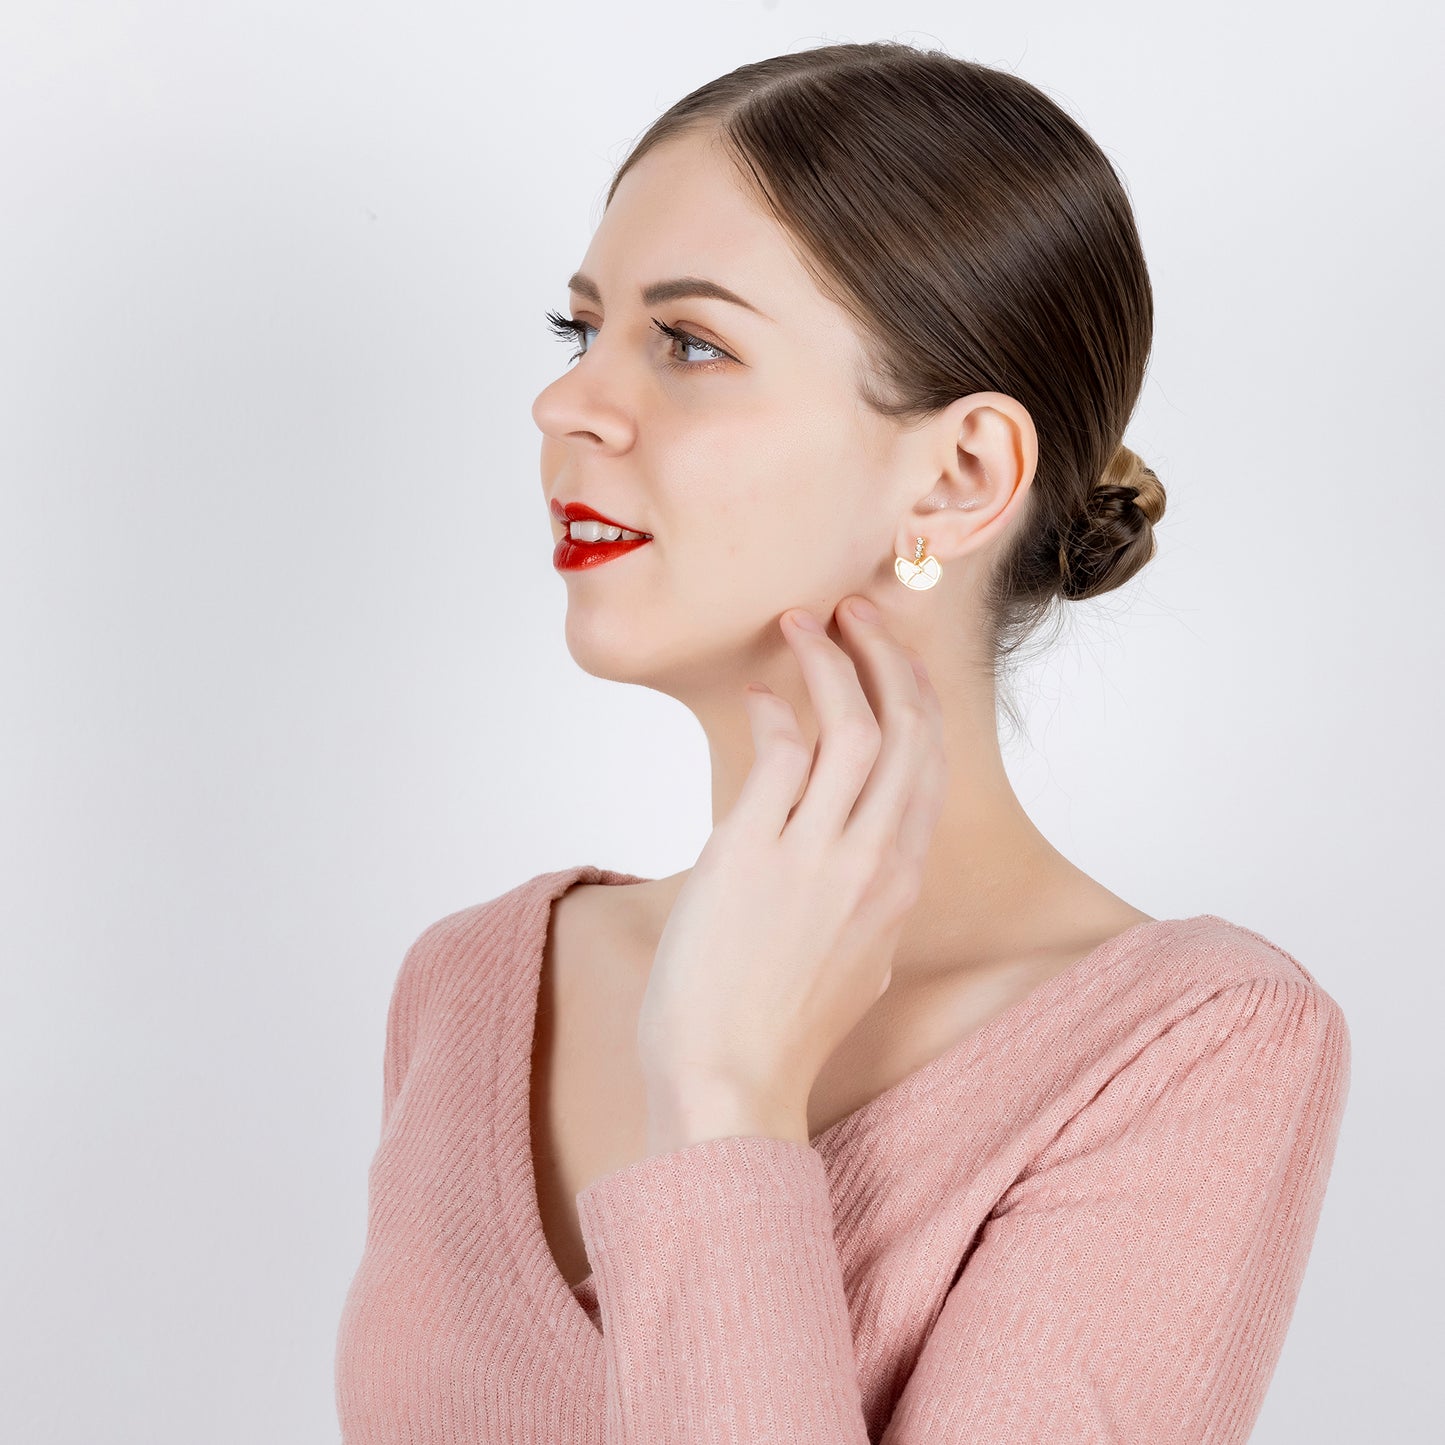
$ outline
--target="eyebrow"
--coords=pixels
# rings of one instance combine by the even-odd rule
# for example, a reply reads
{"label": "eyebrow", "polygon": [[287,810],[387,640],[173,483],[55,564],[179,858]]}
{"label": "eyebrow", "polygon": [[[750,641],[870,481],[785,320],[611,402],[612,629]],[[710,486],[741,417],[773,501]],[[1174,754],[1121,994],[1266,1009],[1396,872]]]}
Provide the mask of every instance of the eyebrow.
{"label": "eyebrow", "polygon": [[[716,282],[701,277],[687,276],[652,283],[642,288],[640,295],[644,305],[656,305],[664,302],[692,298],[701,298],[721,300],[744,308],[767,320],[773,320],[752,303]],[[594,281],[578,271],[569,280],[567,288],[600,306],[602,302],[600,290]]]}

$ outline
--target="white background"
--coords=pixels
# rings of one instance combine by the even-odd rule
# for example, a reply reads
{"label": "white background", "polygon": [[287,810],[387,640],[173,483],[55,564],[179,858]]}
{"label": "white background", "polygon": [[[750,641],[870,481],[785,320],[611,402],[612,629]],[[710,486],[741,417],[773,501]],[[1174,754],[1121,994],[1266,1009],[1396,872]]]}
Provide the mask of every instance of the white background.
{"label": "white background", "polygon": [[529,405],[567,356],[542,322],[584,252],[613,169],[657,112],[704,80],[761,56],[837,40],[903,39],[1016,71],[1062,104],[1097,138],[1130,187],[1156,292],[1156,347],[1129,440],[1169,492],[1158,558],[1126,589],[1075,611],[1072,630],[1027,676],[1028,737],[1009,744],[1010,772],[1031,816],[1078,866],[1156,917],[1214,912],[1261,931],[1297,956],[1346,1010],[1354,1077],[1334,1175],[1295,1319],[1254,1439],[1269,1445],[1439,1438],[1441,979],[1439,872],[1442,239],[1438,7],[866,4],[545,5],[489,12],[477,2],[7,3],[0,12],[0,848],[0,1057],[5,1103],[0,1215],[0,1437],[29,1445],[308,1445],[336,1438],[331,1368],[337,1317],[364,1240],[366,1169],[377,1138],[385,1006],[404,950],[429,922],[546,871],[587,862],[656,877],[690,865],[711,827],[707,756],[696,720],[668,697],[587,676],[568,656]]}

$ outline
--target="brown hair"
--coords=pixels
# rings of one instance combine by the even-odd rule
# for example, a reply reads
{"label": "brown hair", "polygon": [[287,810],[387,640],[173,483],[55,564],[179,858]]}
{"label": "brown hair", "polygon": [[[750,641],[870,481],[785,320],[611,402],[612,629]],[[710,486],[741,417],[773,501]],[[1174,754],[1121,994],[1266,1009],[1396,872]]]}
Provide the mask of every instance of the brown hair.
{"label": "brown hair", "polygon": [[[1083,128],[1042,92],[1011,73],[899,41],[825,45],[746,64],[693,90],[656,119],[632,148],[606,191],[609,204],[622,178],[651,148],[680,134],[702,132],[718,142],[794,242],[821,291],[850,315],[865,341],[873,374],[860,378],[860,396],[878,413],[907,423],[923,421],[961,396],[985,390],[1008,394],[1029,410],[1039,438],[1039,460],[1026,509],[985,582],[986,647],[996,676],[1059,600],[1093,598],[1125,583],[1152,557],[1166,496],[1157,476],[1121,439],[1142,385],[1152,338],[1152,290],[1129,200],[1110,161]],[[1017,727],[1017,710],[1003,697],[1003,708]]]}

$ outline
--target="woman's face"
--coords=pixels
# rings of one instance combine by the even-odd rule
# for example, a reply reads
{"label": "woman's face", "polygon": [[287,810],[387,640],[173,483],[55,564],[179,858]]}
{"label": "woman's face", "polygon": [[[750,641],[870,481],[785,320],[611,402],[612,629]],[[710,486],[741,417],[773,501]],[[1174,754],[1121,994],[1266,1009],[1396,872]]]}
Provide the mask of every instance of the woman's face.
{"label": "woman's face", "polygon": [[[826,623],[844,595],[893,587],[892,562],[917,486],[905,498],[896,475],[898,432],[859,400],[862,343],[845,313],[822,295],[777,223],[756,207],[723,155],[702,139],[676,138],[650,152],[623,178],[570,285],[570,317],[586,327],[573,340],[581,355],[536,397],[532,414],[542,432],[541,475],[546,502],[579,502],[654,540],[602,564],[562,572],[568,592],[567,636],[570,653],[586,671],[680,695],[763,676],[758,662],[788,649],[776,619],[791,606],[805,606]],[[645,302],[643,290],[682,278],[702,278],[744,298],[755,310],[712,296],[680,295]],[[663,334],[655,321],[689,334],[686,341]],[[554,541],[565,526],[552,520]]]}

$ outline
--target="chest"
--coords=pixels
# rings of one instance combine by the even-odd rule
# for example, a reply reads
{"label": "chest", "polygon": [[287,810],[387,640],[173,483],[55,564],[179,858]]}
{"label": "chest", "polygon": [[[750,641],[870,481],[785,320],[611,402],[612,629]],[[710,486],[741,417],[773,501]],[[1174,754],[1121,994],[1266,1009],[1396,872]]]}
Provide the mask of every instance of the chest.
{"label": "chest", "polygon": [[543,1230],[557,1267],[569,1285],[577,1285],[592,1271],[581,1237],[574,1197],[595,1178],[643,1158],[646,1151],[646,1095],[636,1059],[635,1031],[645,980],[636,979],[636,961],[626,956],[620,940],[600,931],[586,891],[578,888],[556,901],[544,951],[534,1033],[530,1093],[531,1140],[538,1206]]}
{"label": "chest", "polygon": [[[642,1159],[646,1153],[646,1092],[637,1059],[636,1028],[652,953],[622,921],[614,896],[600,887],[574,889],[557,900],[544,949],[532,1052],[529,1107],[534,1176],[541,1225],[557,1268],[569,1285],[576,1286],[591,1274],[575,1204],[576,1195],[596,1178]],[[813,1138],[875,1098],[1018,1000],[1040,978],[1037,966],[926,991],[892,988],[832,1055],[816,1081],[808,1103],[808,1132]]]}

